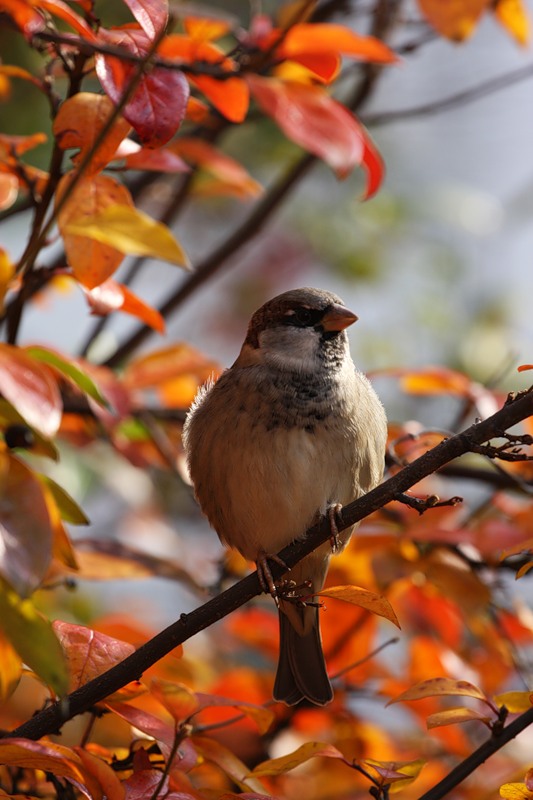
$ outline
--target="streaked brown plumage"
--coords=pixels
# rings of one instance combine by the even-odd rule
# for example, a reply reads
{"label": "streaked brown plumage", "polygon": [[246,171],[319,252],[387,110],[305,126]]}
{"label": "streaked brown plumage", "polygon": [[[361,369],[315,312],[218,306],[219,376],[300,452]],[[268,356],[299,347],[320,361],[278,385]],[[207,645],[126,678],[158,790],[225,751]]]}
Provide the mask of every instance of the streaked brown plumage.
{"label": "streaked brown plumage", "polygon": [[[301,535],[334,504],[345,504],[376,486],[382,478],[387,423],[382,405],[367,379],[356,370],[350,356],[345,328],[357,319],[335,295],[321,290],[306,288],[289,291],[264,304],[253,316],[238,359],[216,382],[200,391],[188,415],[183,433],[191,477],[199,503],[221,540],[257,564],[264,576],[267,555],[274,554]],[[296,605],[280,596],[280,655],[273,697],[292,705],[303,698],[320,705],[331,701],[332,693],[322,652],[317,607]],[[312,588],[305,593],[311,596],[323,587],[332,546],[327,542],[301,561],[286,576],[298,586],[309,580]],[[340,550],[345,546],[354,528],[340,533]]]}

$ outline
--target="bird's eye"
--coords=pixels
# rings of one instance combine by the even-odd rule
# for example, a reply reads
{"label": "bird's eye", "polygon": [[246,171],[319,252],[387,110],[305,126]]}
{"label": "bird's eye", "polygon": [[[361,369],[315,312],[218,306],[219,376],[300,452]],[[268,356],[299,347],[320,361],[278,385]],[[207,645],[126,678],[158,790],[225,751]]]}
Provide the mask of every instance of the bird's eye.
{"label": "bird's eye", "polygon": [[301,307],[295,310],[295,317],[298,323],[302,325],[309,325],[312,321],[312,315],[310,309],[305,307]]}

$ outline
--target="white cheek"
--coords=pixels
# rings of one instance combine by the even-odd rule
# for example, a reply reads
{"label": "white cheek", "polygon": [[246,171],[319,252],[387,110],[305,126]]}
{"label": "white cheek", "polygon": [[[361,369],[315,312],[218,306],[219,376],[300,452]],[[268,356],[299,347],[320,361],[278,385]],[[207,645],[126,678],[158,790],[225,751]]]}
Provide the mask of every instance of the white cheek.
{"label": "white cheek", "polygon": [[259,344],[266,362],[280,369],[288,369],[300,371],[313,371],[320,362],[318,354],[320,347],[319,335],[313,328],[300,328],[288,326],[280,328],[270,328],[262,331],[259,335]]}

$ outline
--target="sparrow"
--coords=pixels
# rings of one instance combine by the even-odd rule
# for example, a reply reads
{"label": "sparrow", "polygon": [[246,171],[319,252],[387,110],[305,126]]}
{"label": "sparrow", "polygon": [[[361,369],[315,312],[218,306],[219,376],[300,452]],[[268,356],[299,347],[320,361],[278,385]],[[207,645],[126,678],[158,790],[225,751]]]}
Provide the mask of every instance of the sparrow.
{"label": "sparrow", "polygon": [[387,427],[384,409],[368,379],[356,369],[350,355],[346,328],[358,320],[338,296],[315,288],[292,289],[270,300],[253,314],[238,359],[215,382],[200,388],[184,423],[183,438],[190,476],[201,508],[222,542],[239,551],[245,559],[256,562],[261,585],[277,595],[280,635],[279,659],[273,697],[291,706],[305,699],[316,705],[326,705],[333,697],[322,648],[316,595],[323,587],[333,546],[328,540],[285,574],[278,590],[274,585],[268,561],[278,561],[277,553],[290,543],[305,536],[306,530],[327,514],[332,522],[332,537],[339,551],[346,546],[355,525],[337,535],[334,522],[338,509],[375,487],[382,480]]}

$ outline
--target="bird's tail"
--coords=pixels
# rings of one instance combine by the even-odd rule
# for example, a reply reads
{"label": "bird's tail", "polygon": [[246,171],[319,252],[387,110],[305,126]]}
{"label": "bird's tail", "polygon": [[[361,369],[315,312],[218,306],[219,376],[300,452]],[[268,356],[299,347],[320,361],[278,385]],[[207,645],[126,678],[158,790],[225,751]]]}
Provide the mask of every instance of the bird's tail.
{"label": "bird's tail", "polygon": [[292,706],[304,698],[317,705],[325,705],[333,699],[333,693],[327,672],[322,648],[317,607],[308,606],[301,610],[306,619],[301,631],[297,631],[287,615],[280,609],[279,615],[280,629],[280,638],[279,659],[273,694],[275,700]]}

